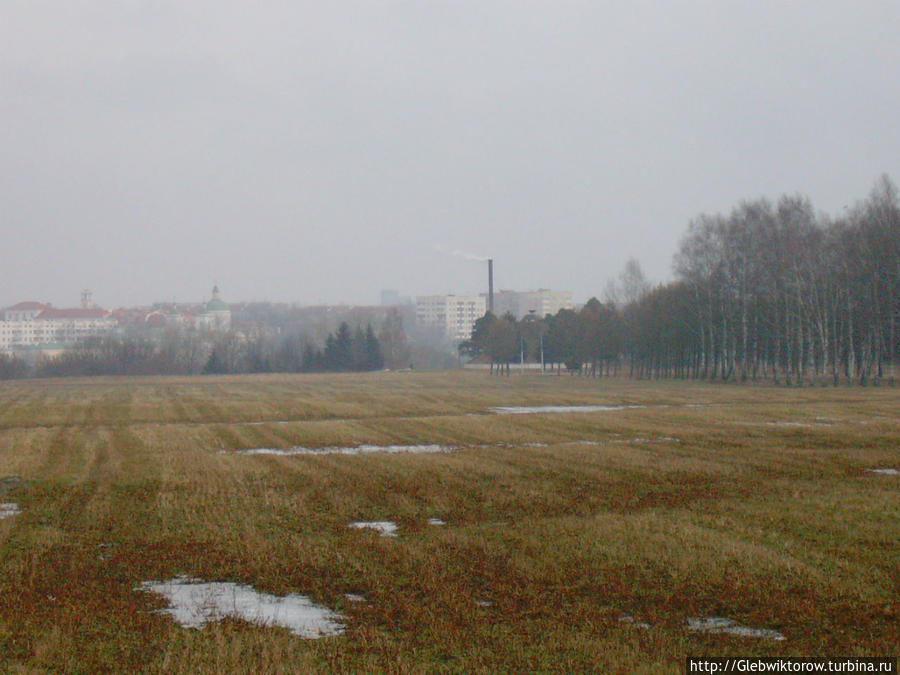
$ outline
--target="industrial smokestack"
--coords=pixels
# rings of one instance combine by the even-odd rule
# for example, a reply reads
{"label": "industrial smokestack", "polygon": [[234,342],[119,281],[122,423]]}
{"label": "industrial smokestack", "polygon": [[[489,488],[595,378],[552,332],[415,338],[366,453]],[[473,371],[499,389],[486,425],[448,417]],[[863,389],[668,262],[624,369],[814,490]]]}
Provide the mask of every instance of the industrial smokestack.
{"label": "industrial smokestack", "polygon": [[488,303],[488,309],[490,313],[494,314],[494,302],[493,279],[493,260],[489,258],[488,261],[488,282],[489,286]]}

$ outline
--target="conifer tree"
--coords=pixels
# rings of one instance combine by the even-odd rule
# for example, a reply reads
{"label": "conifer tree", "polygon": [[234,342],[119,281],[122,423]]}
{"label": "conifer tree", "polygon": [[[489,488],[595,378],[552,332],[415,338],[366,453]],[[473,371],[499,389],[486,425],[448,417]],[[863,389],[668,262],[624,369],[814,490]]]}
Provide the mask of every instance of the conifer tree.
{"label": "conifer tree", "polygon": [[365,335],[365,349],[366,357],[365,370],[373,371],[382,369],[384,366],[384,359],[379,341],[370,323],[367,327]]}

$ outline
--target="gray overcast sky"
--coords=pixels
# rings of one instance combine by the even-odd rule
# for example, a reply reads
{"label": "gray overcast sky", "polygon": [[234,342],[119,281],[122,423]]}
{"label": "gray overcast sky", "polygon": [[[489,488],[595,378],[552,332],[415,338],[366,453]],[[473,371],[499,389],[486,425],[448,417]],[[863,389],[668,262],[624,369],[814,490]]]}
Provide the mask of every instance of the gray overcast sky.
{"label": "gray overcast sky", "polygon": [[701,212],[727,211],[741,199],[800,191],[831,215],[866,195],[881,172],[900,182],[900,1],[550,2],[462,0],[378,1],[3,0],[0,10],[0,221],[3,237],[0,305],[32,298],[72,307],[85,286],[103,306],[203,299],[217,280],[225,299],[374,304],[382,287],[410,294],[486,291],[486,266],[442,253],[438,247],[494,257],[496,286],[523,290],[540,286],[571,290],[580,301],[596,293],[634,255],[654,281],[669,279],[672,256],[689,220]]}

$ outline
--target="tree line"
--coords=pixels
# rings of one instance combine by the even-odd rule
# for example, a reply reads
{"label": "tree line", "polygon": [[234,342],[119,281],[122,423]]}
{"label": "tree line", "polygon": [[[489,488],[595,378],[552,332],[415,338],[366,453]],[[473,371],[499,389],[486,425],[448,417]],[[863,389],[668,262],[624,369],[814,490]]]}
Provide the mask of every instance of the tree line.
{"label": "tree line", "polygon": [[362,372],[379,370],[384,367],[385,361],[380,342],[370,323],[364,332],[359,325],[353,332],[346,322],[342,322],[336,332],[330,333],[326,339],[324,347],[320,349],[307,342],[300,346],[298,339],[281,342],[280,349],[268,349],[265,340],[251,340],[246,343],[236,365],[234,357],[234,345],[232,340],[221,340],[214,344],[202,371],[205,374],[216,374],[242,372],[252,373],[275,372]]}
{"label": "tree line", "polygon": [[634,377],[739,380],[767,379],[785,384],[857,382],[863,384],[893,381],[898,355],[897,322],[900,317],[900,206],[897,189],[887,176],[882,176],[866,199],[834,218],[815,213],[807,197],[786,194],[773,203],[766,199],[741,202],[727,214],[702,215],[690,222],[674,260],[675,281],[652,288],[644,281],[638,264],[630,260],[617,286],[603,303],[593,297],[580,311],[565,310],[542,318],[487,315],[476,324],[471,340],[460,346],[462,355],[490,362],[492,371],[509,373],[509,363],[541,360],[555,370],[594,375],[625,374]]}
{"label": "tree line", "polygon": [[[289,372],[357,372],[378,370],[386,366],[381,340],[369,323],[364,331],[360,325],[353,330],[344,321],[336,331],[328,336],[323,347],[319,348],[300,334],[272,335],[262,333],[248,336],[235,332],[205,334],[173,330],[153,340],[147,336],[115,335],[85,338],[56,356],[39,358],[31,364],[20,358],[4,354],[0,355],[0,378],[88,376],[112,375],[205,374]],[[390,350],[388,358],[408,359],[408,351],[403,350],[402,327],[394,318],[381,330]]]}

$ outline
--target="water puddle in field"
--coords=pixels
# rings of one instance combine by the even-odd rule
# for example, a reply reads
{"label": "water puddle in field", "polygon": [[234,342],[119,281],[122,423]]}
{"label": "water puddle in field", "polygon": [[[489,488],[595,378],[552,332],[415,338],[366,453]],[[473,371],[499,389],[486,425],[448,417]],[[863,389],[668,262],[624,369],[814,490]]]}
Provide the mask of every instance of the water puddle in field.
{"label": "water puddle in field", "polygon": [[9,503],[0,503],[0,519],[12,517],[20,514],[21,510],[17,503],[7,502]]}
{"label": "water puddle in field", "polygon": [[349,602],[357,603],[361,603],[366,602],[365,597],[361,595],[352,593],[345,593],[344,596]]}
{"label": "water puddle in field", "polygon": [[767,426],[774,426],[793,427],[800,428],[821,427],[834,426],[830,423],[822,422],[809,423],[792,421],[771,421],[763,423]]}
{"label": "water puddle in field", "polygon": [[[285,449],[275,448],[258,448],[239,450],[219,450],[220,454],[293,456],[302,455],[321,455],[338,454],[343,455],[412,453],[427,454],[448,453],[465,449],[472,450],[498,448],[511,448],[516,447],[539,448],[548,447],[550,443],[540,442],[531,442],[527,443],[500,443],[464,446],[433,444],[407,445],[388,445],[384,446],[367,444],[356,446],[333,446],[318,448],[310,448],[299,446]],[[598,441],[588,440],[563,441],[559,445],[600,445]]]}
{"label": "water puddle in field", "polygon": [[615,443],[681,443],[681,440],[675,437],[663,436],[661,437],[638,437],[627,439],[619,439],[611,441]]}
{"label": "water puddle in field", "polygon": [[834,424],[830,422],[809,422],[787,421],[767,421],[763,422],[753,421],[740,421],[736,423],[751,426],[765,426],[776,427],[799,428],[830,427],[834,426]]}
{"label": "water puddle in field", "polygon": [[629,625],[643,630],[647,630],[651,628],[650,624],[642,621],[636,621],[632,615],[623,615],[617,620],[621,623]]}
{"label": "water puddle in field", "polygon": [[207,623],[230,617],[265,626],[278,626],[287,628],[295,635],[306,638],[316,638],[341,634],[345,627],[339,622],[343,617],[329,609],[315,604],[305,596],[293,594],[280,597],[258,592],[249,586],[227,582],[205,582],[187,577],[178,577],[168,581],[145,581],[136,589],[161,595],[169,602],[170,608],[157,611],[169,615],[182,626],[188,628],[201,628]]}
{"label": "water puddle in field", "polygon": [[779,641],[786,640],[784,636],[775,630],[749,627],[741,625],[730,619],[718,617],[708,617],[703,619],[695,618],[687,619],[688,630],[713,634],[729,634],[738,636],[768,639]]}
{"label": "water puddle in field", "polygon": [[[219,454],[290,456],[304,455],[308,456],[337,454],[344,455],[377,454],[398,454],[402,453],[427,454],[449,453],[464,450],[488,450],[494,448],[544,448],[553,445],[565,446],[572,445],[599,446],[599,441],[586,439],[582,440],[561,441],[552,443],[542,442],[506,443],[463,445],[422,444],[416,445],[382,445],[364,444],[357,446],[331,446],[319,448],[310,448],[299,446],[284,449],[280,448],[257,448],[238,450],[219,450]],[[680,443],[680,439],[672,437],[659,437],[657,438],[636,438],[629,441],[621,440],[611,442],[669,442]]]}
{"label": "water puddle in field", "polygon": [[384,537],[396,537],[398,526],[393,521],[357,521],[349,524],[348,527],[359,529],[372,529],[377,531]]}
{"label": "water puddle in field", "polygon": [[481,607],[488,607],[492,606],[493,603],[489,601],[485,600],[476,600],[475,602],[476,606]]}
{"label": "water puddle in field", "polygon": [[900,470],[895,469],[891,468],[878,468],[876,469],[867,469],[868,472],[877,474],[886,475],[900,475]]}
{"label": "water puddle in field", "polygon": [[308,448],[300,446],[286,449],[270,448],[259,448],[233,451],[227,454],[292,456],[297,455],[322,455],[333,454],[352,455],[378,453],[390,454],[403,453],[439,453],[450,452],[457,447],[434,444],[426,445],[390,445],[384,446],[364,444],[357,446],[349,446],[345,447],[335,446],[319,448]]}
{"label": "water puddle in field", "polygon": [[4,496],[16,488],[22,483],[22,479],[19,476],[11,475],[0,478],[0,496]]}
{"label": "water puddle in field", "polygon": [[429,518],[427,522],[428,522],[429,525],[434,526],[442,526],[446,525],[446,522],[440,519],[436,518]]}
{"label": "water puddle in field", "polygon": [[496,414],[529,414],[552,413],[580,413],[623,410],[630,409],[644,408],[647,406],[639,405],[618,405],[614,406],[602,405],[572,405],[554,406],[513,406],[493,407],[489,409]]}

